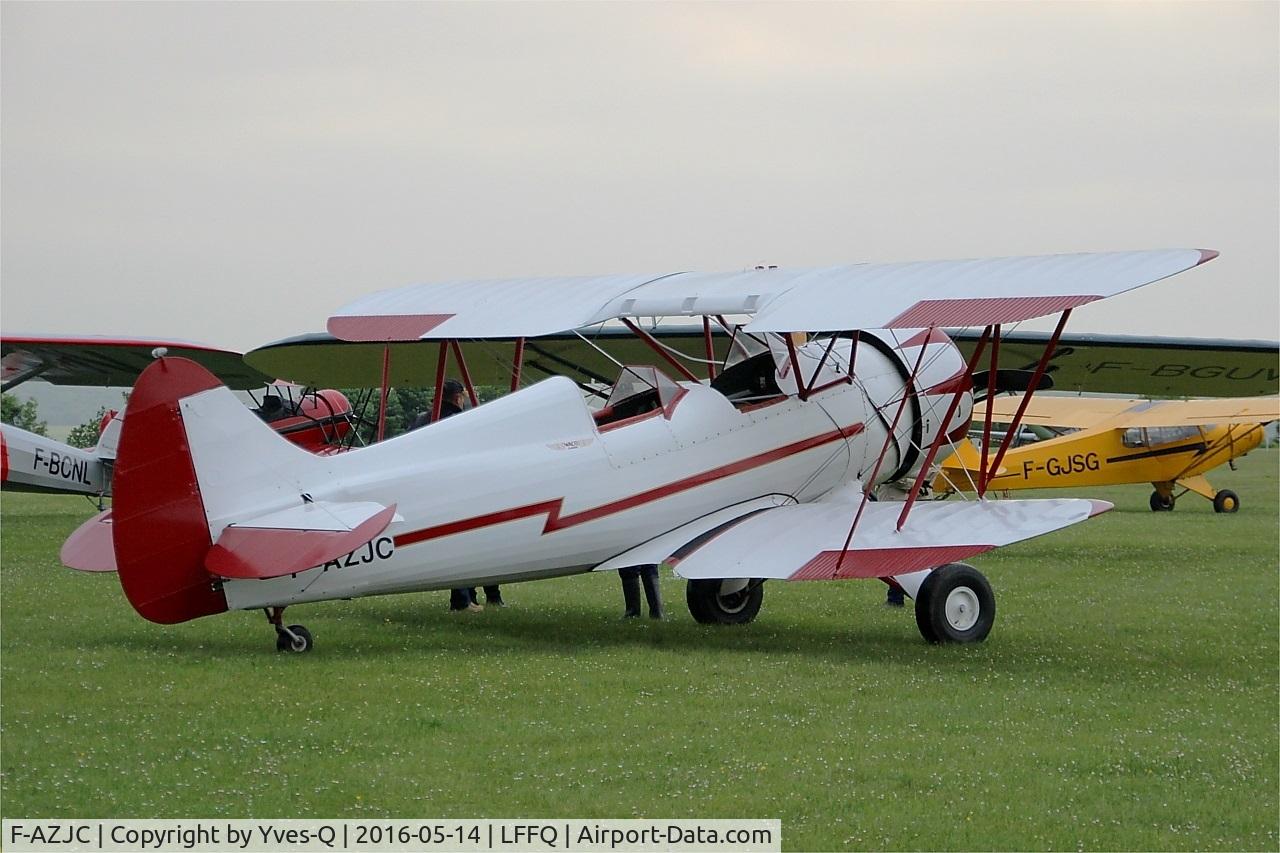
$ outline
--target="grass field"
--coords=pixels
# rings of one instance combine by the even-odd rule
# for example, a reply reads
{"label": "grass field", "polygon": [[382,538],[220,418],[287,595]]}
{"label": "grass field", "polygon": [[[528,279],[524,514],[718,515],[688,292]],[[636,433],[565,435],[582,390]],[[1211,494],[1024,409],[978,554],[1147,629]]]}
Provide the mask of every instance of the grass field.
{"label": "grass field", "polygon": [[778,817],[787,849],[1278,849],[1280,717],[1277,451],[1258,451],[1212,480],[1241,494],[1240,514],[1216,516],[1207,502],[1190,495],[1169,515],[1147,511],[1148,486],[1090,490],[1117,503],[1117,510],[1085,524],[975,559],[996,588],[999,615],[989,641],[973,647],[932,647],[920,640],[910,611],[886,611],[880,583],[769,584],[760,620],[742,629],[699,626],[684,610],[682,583],[663,580],[671,619],[621,621],[619,584],[612,574],[510,586],[508,609],[450,615],[445,592],[303,606],[288,611],[316,635],[314,654],[281,657],[261,614],[237,613],[166,628],[136,618],[112,576],[86,576],[59,567],[58,544],[92,510],[84,499],[5,495],[0,583],[0,792],[4,817]]}

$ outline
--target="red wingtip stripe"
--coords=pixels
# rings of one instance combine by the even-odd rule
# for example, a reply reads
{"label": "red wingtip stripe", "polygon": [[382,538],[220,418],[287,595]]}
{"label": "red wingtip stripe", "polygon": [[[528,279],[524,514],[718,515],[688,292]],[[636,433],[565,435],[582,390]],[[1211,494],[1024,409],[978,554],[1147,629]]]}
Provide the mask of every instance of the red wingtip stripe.
{"label": "red wingtip stripe", "polygon": [[849,550],[841,560],[841,550],[822,551],[789,577],[789,580],[821,580],[890,577],[937,566],[974,556],[993,549],[994,545],[980,544],[905,548],[859,549]]}
{"label": "red wingtip stripe", "polygon": [[455,314],[419,314],[413,315],[338,316],[328,319],[327,328],[329,333],[342,340],[355,342],[370,341],[386,342],[397,341],[415,341],[453,317]]}
{"label": "red wingtip stripe", "polygon": [[908,328],[932,326],[983,326],[998,323],[1011,323],[1060,312],[1103,298],[1096,295],[1063,295],[1059,296],[1042,296],[921,300],[884,325],[888,328]]}
{"label": "red wingtip stripe", "polygon": [[1200,258],[1196,265],[1198,266],[1216,258],[1220,254],[1217,250],[1209,249],[1200,249]]}

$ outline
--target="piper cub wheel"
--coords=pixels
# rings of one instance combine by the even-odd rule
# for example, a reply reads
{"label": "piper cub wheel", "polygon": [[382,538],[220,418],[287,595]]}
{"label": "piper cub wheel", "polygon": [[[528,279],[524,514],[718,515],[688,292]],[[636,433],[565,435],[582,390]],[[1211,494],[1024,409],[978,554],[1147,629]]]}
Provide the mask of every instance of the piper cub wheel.
{"label": "piper cub wheel", "polygon": [[1172,511],[1174,508],[1174,500],[1172,495],[1162,495],[1157,491],[1153,491],[1149,501],[1150,509],[1154,512]]}
{"label": "piper cub wheel", "polygon": [[1230,490],[1223,490],[1217,492],[1214,497],[1213,502],[1214,511],[1218,513],[1234,513],[1238,511],[1240,502],[1237,494]]}
{"label": "piper cub wheel", "polygon": [[278,629],[276,647],[278,652],[287,652],[297,654],[309,652],[313,647],[313,637],[303,625],[292,625],[285,629]]}
{"label": "piper cub wheel", "polygon": [[976,643],[985,639],[993,626],[995,615],[995,598],[989,583],[981,573],[971,566],[961,563],[950,563],[935,569],[923,582],[914,601],[917,625],[923,637],[931,643]]}
{"label": "piper cub wheel", "polygon": [[686,597],[688,608],[695,621],[704,624],[747,624],[755,619],[761,607],[763,596],[763,581],[756,579],[692,579],[687,582]]}

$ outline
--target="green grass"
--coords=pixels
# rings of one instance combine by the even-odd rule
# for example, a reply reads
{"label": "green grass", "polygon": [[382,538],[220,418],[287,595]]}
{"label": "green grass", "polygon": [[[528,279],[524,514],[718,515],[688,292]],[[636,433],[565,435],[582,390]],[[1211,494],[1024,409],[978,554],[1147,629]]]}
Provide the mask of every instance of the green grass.
{"label": "green grass", "polygon": [[1207,502],[1188,495],[1170,515],[1147,511],[1148,486],[1091,490],[1117,503],[1117,510],[1083,525],[977,558],[997,590],[999,615],[990,640],[976,647],[932,647],[920,640],[910,611],[886,611],[880,583],[769,584],[760,620],[742,629],[698,626],[685,612],[681,582],[664,579],[671,620],[622,622],[619,584],[611,573],[510,586],[508,610],[452,615],[441,592],[291,608],[317,637],[314,654],[279,656],[261,614],[236,613],[166,628],[136,618],[112,577],[83,575],[58,566],[59,542],[92,510],[83,499],[5,495],[3,505],[0,791],[5,817],[778,817],[787,849],[1277,849],[1280,707],[1277,452],[1261,450],[1212,480],[1241,494],[1240,514],[1216,516]]}

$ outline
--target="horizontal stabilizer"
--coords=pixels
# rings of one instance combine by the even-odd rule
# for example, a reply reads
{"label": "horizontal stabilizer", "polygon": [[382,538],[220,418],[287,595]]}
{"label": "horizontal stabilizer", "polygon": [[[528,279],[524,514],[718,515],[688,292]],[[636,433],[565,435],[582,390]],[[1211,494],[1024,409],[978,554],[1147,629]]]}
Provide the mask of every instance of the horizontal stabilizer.
{"label": "horizontal stabilizer", "polygon": [[895,529],[903,504],[885,502],[866,504],[847,553],[842,551],[852,520],[853,510],[847,505],[818,503],[773,509],[752,516],[675,561],[668,560],[677,575],[691,579],[716,578],[771,578],[802,580],[890,577],[953,562],[1071,525],[1113,508],[1108,502],[1079,499],[936,502],[916,505],[902,531]]}
{"label": "horizontal stabilizer", "polygon": [[308,503],[225,527],[205,559],[205,568],[214,576],[238,579],[264,579],[294,574],[323,564],[356,550],[383,532],[395,517],[395,505],[387,507],[371,502],[345,503],[319,501]]}
{"label": "horizontal stabilizer", "polygon": [[75,530],[63,544],[60,553],[60,561],[69,568],[86,572],[115,572],[117,568],[112,537],[112,510],[107,510],[92,517]]}

